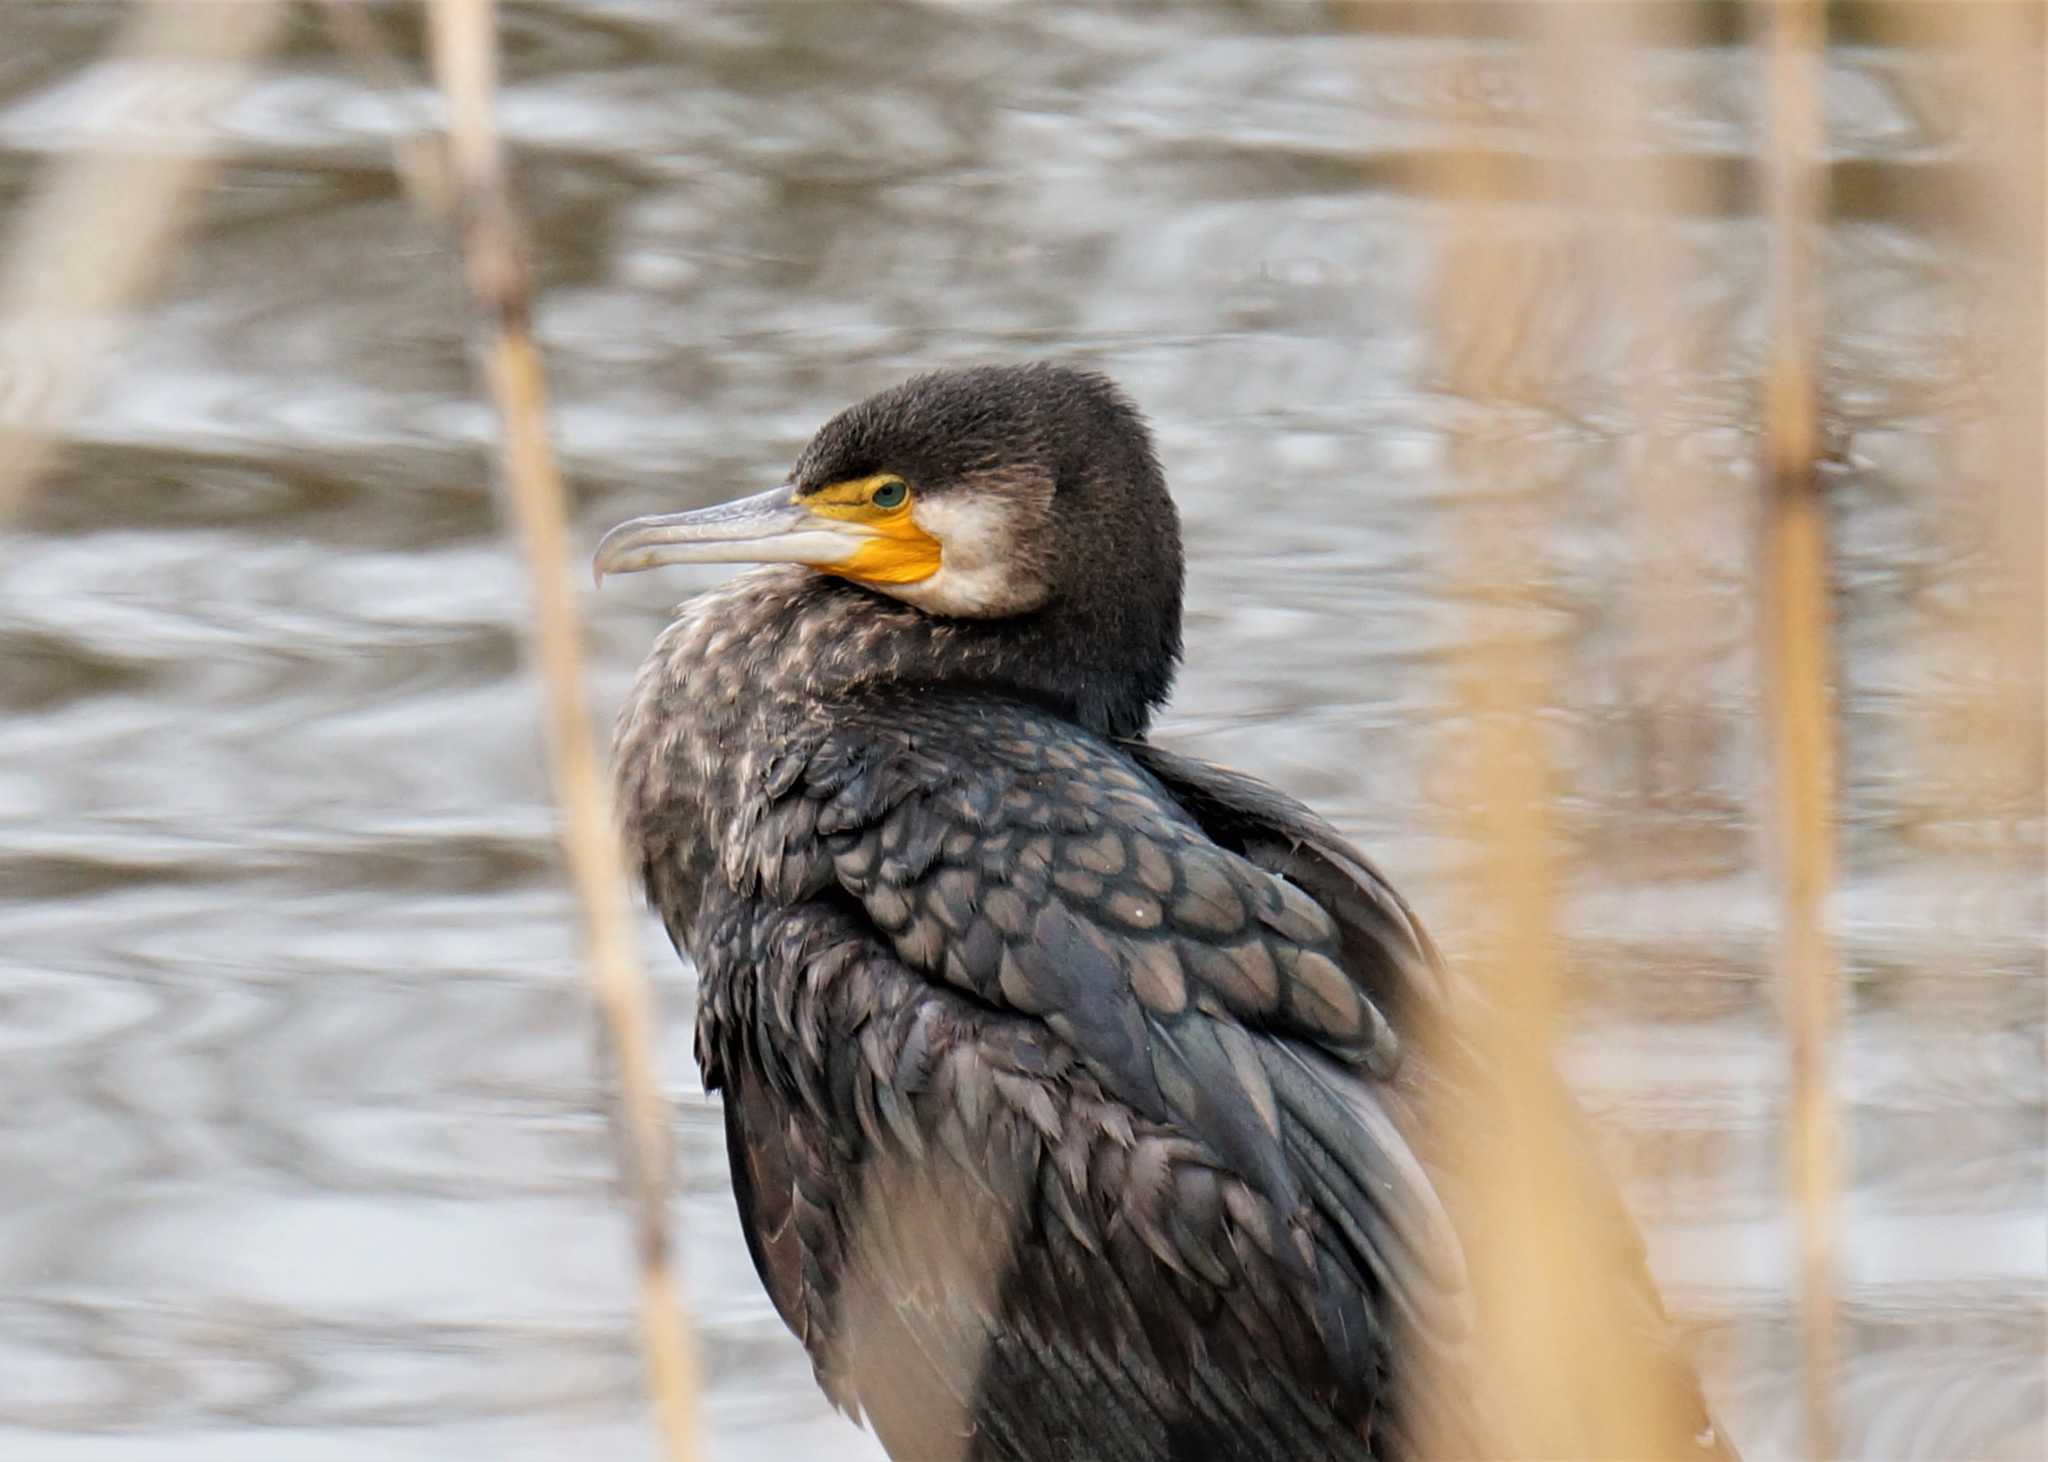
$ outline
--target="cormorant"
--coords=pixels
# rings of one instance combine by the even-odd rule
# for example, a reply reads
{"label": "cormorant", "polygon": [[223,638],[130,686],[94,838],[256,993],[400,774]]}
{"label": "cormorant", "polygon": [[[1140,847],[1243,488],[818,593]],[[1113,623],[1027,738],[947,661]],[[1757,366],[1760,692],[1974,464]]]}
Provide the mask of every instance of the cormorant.
{"label": "cormorant", "polygon": [[[720,506],[624,523],[596,551],[599,576],[685,562],[770,563],[688,603],[658,641],[621,712],[617,748],[623,818],[654,908],[701,974],[696,1050],[707,1089],[722,1092],[734,1190],[754,1266],[833,1402],[871,1425],[898,1462],[1359,1462],[1437,1452],[1499,1456],[1481,1376],[1459,1382],[1473,1322],[1456,1203],[1415,1132],[1437,1090],[1409,1047],[1448,979],[1418,920],[1371,864],[1310,809],[1251,778],[1159,749],[1144,738],[1181,658],[1182,551],[1177,517],[1145,423],[1102,375],[1032,364],[925,374],[842,411],[809,441],[784,485]],[[1637,1249],[1624,1282],[1648,1347],[1669,1349],[1662,1314]],[[1688,1366],[1672,1351],[1659,1374],[1698,1419],[1697,1452],[1722,1456]],[[1613,1235],[1626,1252],[1635,1233],[1610,1191]]]}

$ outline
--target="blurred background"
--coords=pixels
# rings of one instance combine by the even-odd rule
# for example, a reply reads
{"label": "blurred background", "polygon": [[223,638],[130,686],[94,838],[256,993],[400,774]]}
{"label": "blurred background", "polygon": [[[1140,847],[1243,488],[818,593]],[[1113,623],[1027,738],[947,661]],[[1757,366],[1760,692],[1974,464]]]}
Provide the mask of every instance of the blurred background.
{"label": "blurred background", "polygon": [[[1455,957],[1476,957],[1491,928],[1458,668],[1485,650],[1538,662],[1567,1073],[1598,1121],[1728,1429],[1752,1460],[1800,1454],[1795,1235],[1782,1158],[1787,1085],[1759,667],[1760,386],[1771,322],[1763,66],[1743,7],[1191,3],[1154,6],[516,0],[503,7],[503,127],[519,173],[579,552],[616,520],[769,487],[834,409],[922,368],[995,359],[1067,359],[1109,371],[1152,415],[1190,540],[1189,662],[1156,739],[1270,780],[1328,813],[1390,873]],[[300,6],[244,74],[204,54],[108,59],[125,7],[7,0],[0,21],[0,210],[17,216],[52,169],[102,149],[170,166],[218,149],[190,224],[0,544],[0,1459],[286,1461],[653,1456],[633,1338],[632,1285],[573,913],[558,866],[534,688],[521,663],[526,588],[489,489],[494,422],[473,380],[458,259],[401,191],[391,146],[439,124],[413,5],[367,5],[395,52],[380,76]],[[1817,242],[1819,449],[1830,539],[1838,805],[1834,1113],[1844,1135],[1835,1431],[1845,1457],[2033,1457],[2047,1450],[2039,411],[2040,6],[1830,5],[1821,101],[1828,222]],[[679,1239],[705,1366],[709,1458],[880,1457],[823,1403],[747,1263],[726,1182],[722,1128],[689,1054],[693,980],[646,918],[680,1158]],[[607,718],[670,605],[718,573],[626,578],[587,598],[595,701]],[[45,425],[53,364],[98,327],[28,331],[0,319],[0,424]],[[1473,523],[1506,545],[1474,567]],[[198,36],[222,7],[181,6]]]}

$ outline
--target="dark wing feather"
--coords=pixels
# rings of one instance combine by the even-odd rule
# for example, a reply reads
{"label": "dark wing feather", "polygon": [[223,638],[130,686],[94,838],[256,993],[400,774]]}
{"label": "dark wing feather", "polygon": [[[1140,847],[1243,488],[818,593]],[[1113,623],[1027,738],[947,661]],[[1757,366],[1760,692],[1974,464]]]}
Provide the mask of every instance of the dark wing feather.
{"label": "dark wing feather", "polygon": [[[732,1183],[751,1259],[780,1317],[807,1348],[824,1345],[832,1331],[838,1252],[839,1175],[823,1160],[822,1143],[807,1114],[773,1101],[753,1073],[742,1073],[725,1086],[724,1107]],[[822,1371],[819,1375],[834,1403],[850,1411],[852,1401]]]}
{"label": "dark wing feather", "polygon": [[1445,999],[1446,968],[1418,918],[1378,870],[1331,825],[1303,803],[1249,776],[1139,742],[1124,742],[1121,747],[1175,796],[1213,840],[1305,891],[1335,921],[1341,933],[1344,969],[1384,1008],[1397,1029],[1411,1023],[1419,1006],[1434,1008]]}

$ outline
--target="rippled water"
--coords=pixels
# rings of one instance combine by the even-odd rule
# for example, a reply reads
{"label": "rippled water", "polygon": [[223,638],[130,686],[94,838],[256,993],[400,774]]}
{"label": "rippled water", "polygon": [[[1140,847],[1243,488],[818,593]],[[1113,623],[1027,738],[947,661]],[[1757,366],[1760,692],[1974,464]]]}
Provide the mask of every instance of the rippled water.
{"label": "rippled water", "polygon": [[[19,202],[39,166],[92,143],[179,149],[212,121],[230,141],[197,234],[0,565],[0,1455],[24,1460],[644,1457],[624,1231],[591,1072],[594,1038],[550,834],[531,687],[520,669],[521,581],[493,514],[454,261],[397,193],[386,148],[433,114],[428,96],[367,88],[306,19],[242,101],[204,117],[177,71],[96,66],[116,9],[10,5],[0,55],[0,204]],[[1453,817],[1468,787],[1440,753],[1446,649],[1471,628],[1443,571],[1442,506],[1496,486],[1458,480],[1445,441],[1474,408],[1441,389],[1427,347],[1432,214],[1409,166],[1456,141],[1518,151],[1532,124],[1520,57],[1486,32],[1486,12],[1223,4],[1137,9],[582,2],[511,5],[506,125],[521,162],[581,542],[627,515],[767,486],[824,414],[917,368],[994,357],[1069,357],[1109,369],[1152,411],[1190,528],[1190,663],[1162,739],[1278,781],[1354,831],[1458,949],[1471,903]],[[1952,63],[1851,44],[1829,76],[1837,168],[1830,372],[1843,610],[1845,1109],[1855,1151],[1844,1254],[1846,1438],[1859,1456],[2037,1455],[2043,1442],[2042,825],[2038,772],[1985,790],[1943,755],[1941,708],[1973,694],[1952,590],[1980,561],[1941,410],[1966,384],[1953,257],[1904,186],[1952,161],[1969,81]],[[1796,1445],[1789,1248],[1774,1135],[1784,1089],[1758,831],[1749,547],[1761,231],[1742,187],[1720,186],[1671,235],[1699,369],[1669,382],[1658,429],[1709,490],[1647,508],[1621,487],[1638,426],[1615,410],[1621,368],[1589,346],[1583,377],[1514,405],[1529,455],[1557,485],[1531,552],[1562,666],[1556,722],[1576,1013],[1569,1068],[1606,1126],[1728,1423],[1753,1458]],[[649,921],[646,953],[664,982],[690,1296],[703,1332],[713,1457],[878,1456],[824,1407],[750,1272],[727,1197],[718,1121],[689,1060],[690,983]],[[1733,177],[1756,137],[1750,58],[1717,37],[1630,58],[1660,98],[1640,145]],[[612,705],[670,601],[714,576],[623,580],[589,602],[600,704]],[[1500,223],[1561,274],[1568,328],[1572,240],[1551,209],[1509,202]],[[0,404],[34,397],[36,362],[0,354]]]}

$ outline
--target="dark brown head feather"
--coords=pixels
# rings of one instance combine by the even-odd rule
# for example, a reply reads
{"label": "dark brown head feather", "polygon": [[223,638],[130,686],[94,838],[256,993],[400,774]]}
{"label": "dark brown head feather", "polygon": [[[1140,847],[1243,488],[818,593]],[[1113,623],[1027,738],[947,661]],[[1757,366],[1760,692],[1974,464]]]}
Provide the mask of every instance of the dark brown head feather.
{"label": "dark brown head feather", "polygon": [[1015,549],[1052,588],[1043,606],[1025,615],[969,624],[932,643],[966,649],[953,667],[907,665],[911,679],[945,668],[976,668],[991,684],[1052,705],[1096,732],[1138,735],[1168,693],[1181,653],[1181,598],[1184,574],[1179,524],[1147,426],[1136,408],[1112,382],[1096,373],[1045,364],[980,367],[921,375],[851,406],[827,422],[800,454],[790,477],[799,494],[883,471],[901,474],[921,496],[1051,490],[1050,517]]}

